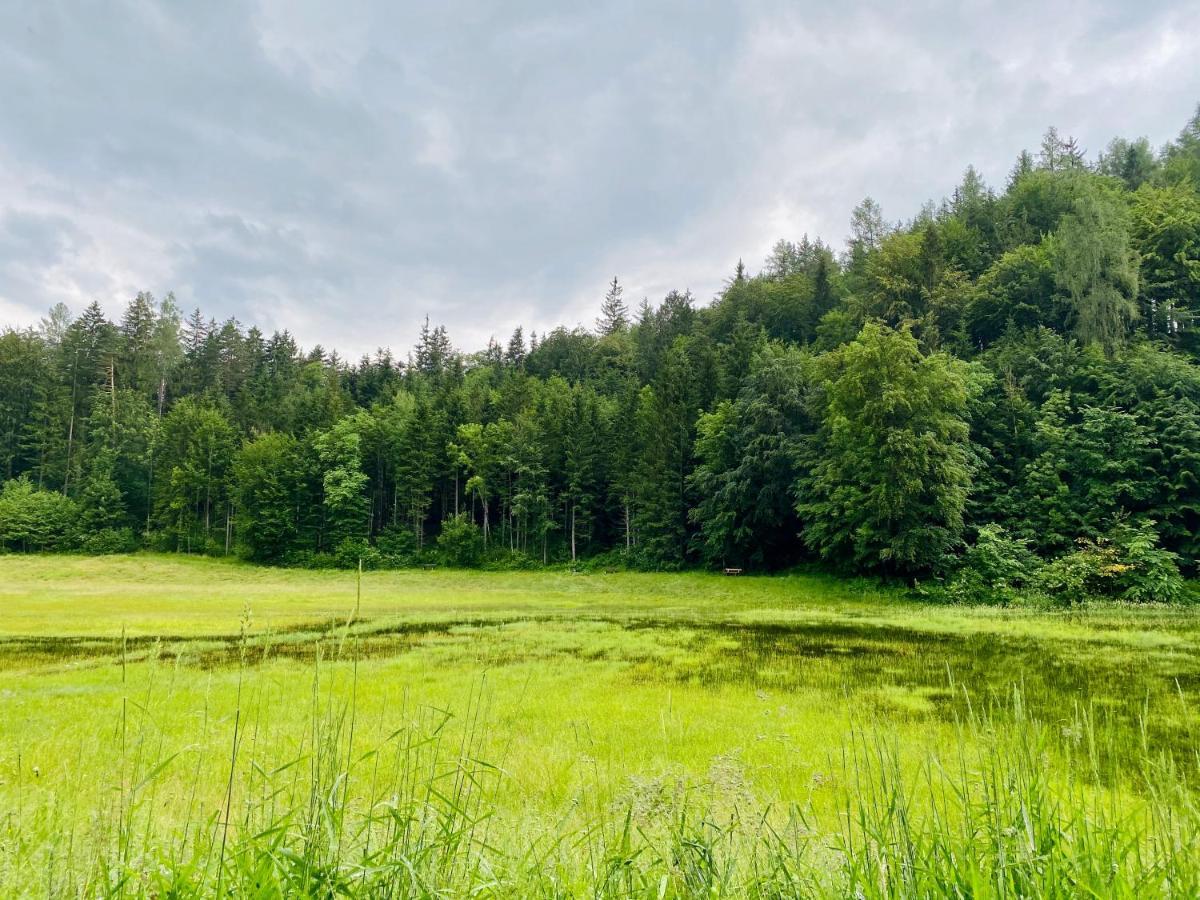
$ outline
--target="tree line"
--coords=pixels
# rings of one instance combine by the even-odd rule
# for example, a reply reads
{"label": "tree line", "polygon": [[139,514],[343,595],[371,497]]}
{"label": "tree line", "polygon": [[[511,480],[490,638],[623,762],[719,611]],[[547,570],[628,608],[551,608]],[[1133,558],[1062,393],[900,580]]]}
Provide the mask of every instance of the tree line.
{"label": "tree line", "polygon": [[741,263],[708,306],[679,291],[631,310],[618,278],[608,286],[594,327],[523,334],[466,354],[428,322],[404,360],[383,349],[352,363],[319,346],[303,350],[291,335],[183,314],[173,296],[137,295],[114,323],[95,302],[76,316],[60,304],[35,328],[0,333],[0,543],[9,550],[122,550],[145,546],[300,565],[405,564],[438,559],[465,565],[619,564],[661,569],[692,565],[772,570],[816,560],[845,570],[909,578],[941,577],[946,590],[1005,590],[1025,582],[1133,596],[1155,577],[1154,597],[1177,593],[1177,571],[1195,571],[1200,545],[1200,109],[1176,139],[1157,151],[1145,140],[1116,139],[1094,160],[1051,128],[1037,153],[1022,152],[1000,192],[969,167],[952,195],[903,222],[889,222],[869,197],[852,212],[849,244],[840,253],[818,239],[779,242],[756,274]]}

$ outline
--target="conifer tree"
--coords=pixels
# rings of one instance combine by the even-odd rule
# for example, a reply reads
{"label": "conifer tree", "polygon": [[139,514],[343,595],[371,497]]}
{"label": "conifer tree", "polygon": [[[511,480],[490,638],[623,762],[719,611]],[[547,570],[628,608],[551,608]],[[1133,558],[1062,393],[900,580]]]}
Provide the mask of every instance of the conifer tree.
{"label": "conifer tree", "polygon": [[597,333],[602,336],[608,336],[624,330],[628,327],[628,311],[623,299],[623,288],[619,283],[618,279],[615,275],[602,302],[600,315],[596,321]]}

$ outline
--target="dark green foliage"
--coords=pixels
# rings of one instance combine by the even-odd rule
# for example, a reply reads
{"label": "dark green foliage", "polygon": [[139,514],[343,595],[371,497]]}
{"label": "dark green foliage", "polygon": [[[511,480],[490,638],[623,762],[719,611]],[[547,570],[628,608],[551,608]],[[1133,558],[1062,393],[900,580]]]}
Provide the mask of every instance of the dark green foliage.
{"label": "dark green foliage", "polygon": [[1041,326],[1058,327],[1066,320],[1066,312],[1055,291],[1053,266],[1047,242],[1034,245],[1023,245],[1003,254],[981,275],[972,292],[967,311],[968,327],[972,340],[981,345],[992,344],[1011,327],[1024,331]]}
{"label": "dark green foliage", "polygon": [[710,565],[760,567],[797,561],[799,525],[791,488],[797,477],[802,447],[814,428],[807,404],[815,379],[810,355],[773,344],[756,356],[737,400],[722,402],[714,411],[699,418],[695,450],[698,464],[689,481],[697,502],[690,514],[699,531],[697,543],[701,558]]}
{"label": "dark green foliage", "polygon": [[[777,242],[759,272],[739,261],[719,295],[707,306],[681,290],[631,308],[619,278],[608,284],[594,329],[558,327],[540,335],[522,329],[474,354],[457,351],[444,327],[426,321],[406,361],[381,348],[352,366],[320,346],[302,349],[287,330],[268,335],[139,292],[114,324],[95,303],[75,318],[59,304],[35,330],[0,332],[0,477],[8,498],[4,542],[11,551],[81,547],[101,553],[139,545],[307,565],[413,565],[439,554],[459,564],[679,567],[693,563],[772,570],[822,558],[843,568],[923,579],[939,574],[954,595],[1007,602],[1035,581],[1027,546],[1063,584],[1053,590],[1135,599],[1172,594],[1168,565],[1112,523],[1153,520],[1160,550],[1194,573],[1200,552],[1200,123],[1197,116],[1157,155],[1145,140],[1115,139],[1091,166],[1074,140],[1050,129],[1037,152],[1021,154],[1003,191],[995,191],[970,167],[945,201],[928,204],[908,223],[890,223],[870,198],[854,209],[844,253],[808,236]],[[1148,587],[1079,573],[1116,551],[1139,556]]]}
{"label": "dark green foliage", "polygon": [[1200,197],[1192,185],[1184,183],[1158,188],[1145,185],[1134,195],[1132,209],[1132,229],[1141,260],[1142,312],[1150,336],[1197,350],[1194,332],[1200,312]]}
{"label": "dark green foliage", "polygon": [[107,449],[100,449],[91,454],[86,464],[79,497],[80,526],[87,534],[118,529],[126,519],[127,514],[122,494],[114,478],[115,453]]}
{"label": "dark green foliage", "polygon": [[83,538],[78,548],[82,553],[97,555],[131,553],[141,548],[141,541],[131,528],[111,528],[88,532]]}
{"label": "dark green foliage", "polygon": [[642,452],[637,474],[638,507],[636,513],[640,553],[649,563],[666,568],[675,568],[683,564],[687,550],[689,497],[688,482],[691,466],[694,425],[699,411],[695,397],[695,374],[684,343],[681,339],[668,350],[654,384],[643,389],[636,414],[636,429]]}
{"label": "dark green foliage", "polygon": [[159,474],[155,483],[155,513],[157,524],[178,549],[208,550],[212,541],[217,540],[214,533],[228,535],[226,518],[231,512],[228,503],[229,483],[227,478],[234,450],[235,434],[223,413],[215,405],[186,397],[174,406],[162,422],[155,457]]}

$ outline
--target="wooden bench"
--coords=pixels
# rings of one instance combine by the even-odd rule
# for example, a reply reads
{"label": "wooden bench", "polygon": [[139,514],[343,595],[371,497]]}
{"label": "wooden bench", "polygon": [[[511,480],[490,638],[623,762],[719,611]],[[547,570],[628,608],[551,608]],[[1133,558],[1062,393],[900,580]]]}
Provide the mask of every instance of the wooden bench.
{"label": "wooden bench", "polygon": [[735,576],[740,575],[744,572],[742,568],[732,568],[726,567],[723,571],[726,576]]}

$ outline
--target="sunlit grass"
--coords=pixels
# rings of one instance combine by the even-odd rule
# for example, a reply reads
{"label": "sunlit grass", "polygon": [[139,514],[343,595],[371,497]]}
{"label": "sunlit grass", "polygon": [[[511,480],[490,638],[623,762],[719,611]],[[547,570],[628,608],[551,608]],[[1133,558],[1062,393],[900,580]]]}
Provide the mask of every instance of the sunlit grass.
{"label": "sunlit grass", "polygon": [[507,896],[600,894],[630,896],[845,894],[852,883],[866,895],[909,896],[946,890],[956,865],[978,896],[1062,880],[1063,892],[1118,859],[1104,895],[1157,895],[1169,876],[1179,897],[1198,871],[1182,861],[1195,842],[1200,619],[1195,610],[1100,607],[1072,613],[923,606],[869,585],[813,576],[732,579],[706,575],[503,574],[436,571],[366,573],[360,601],[353,574],[272,570],[198,559],[142,556],[114,559],[0,557],[0,895],[127,894],[247,892],[257,878],[281,892],[319,894],[335,882],[350,892],[400,896],[474,889]]}

